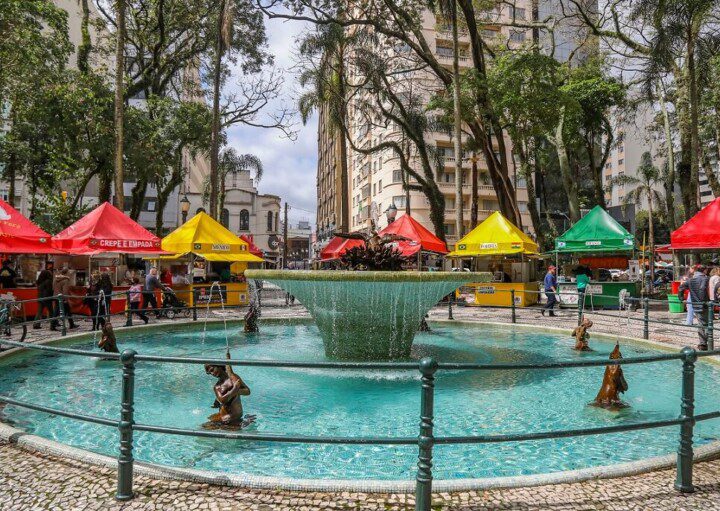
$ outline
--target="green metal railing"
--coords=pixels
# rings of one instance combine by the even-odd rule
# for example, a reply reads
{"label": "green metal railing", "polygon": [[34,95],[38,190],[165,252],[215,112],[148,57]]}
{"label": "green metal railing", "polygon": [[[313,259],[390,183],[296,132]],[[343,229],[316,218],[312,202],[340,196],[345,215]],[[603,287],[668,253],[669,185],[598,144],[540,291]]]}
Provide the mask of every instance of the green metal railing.
{"label": "green metal railing", "polygon": [[[21,348],[96,358],[109,358],[118,360],[122,366],[121,409],[119,420],[75,413],[17,400],[5,395],[0,395],[0,401],[11,405],[91,423],[118,428],[120,434],[116,499],[121,500],[133,499],[133,433],[137,431],[187,436],[268,442],[372,445],[416,445],[418,450],[417,472],[415,480],[416,510],[431,510],[433,451],[434,445],[451,444],[478,444],[528,441],[625,432],[644,429],[680,426],[680,435],[677,455],[675,488],[682,492],[692,492],[693,444],[693,430],[696,422],[720,417],[720,411],[694,415],[694,391],[695,363],[698,357],[720,355],[720,351],[697,352],[689,347],[678,353],[662,354],[613,360],[591,359],[533,364],[498,364],[442,363],[427,357],[418,363],[409,362],[387,363],[280,362],[268,360],[238,360],[170,357],[141,355],[132,350],[127,350],[120,354],[115,354],[0,340],[0,344]],[[419,433],[417,437],[344,437],[246,433],[240,432],[195,430],[136,423],[134,419],[135,387],[135,368],[138,363],[162,363],[209,364],[264,367],[399,370],[418,370],[420,374],[420,396]],[[679,417],[675,418],[612,426],[515,434],[482,435],[434,437],[434,419],[436,411],[434,405],[436,372],[446,370],[500,371],[528,369],[539,370],[649,363],[674,360],[682,360],[682,392]]]}

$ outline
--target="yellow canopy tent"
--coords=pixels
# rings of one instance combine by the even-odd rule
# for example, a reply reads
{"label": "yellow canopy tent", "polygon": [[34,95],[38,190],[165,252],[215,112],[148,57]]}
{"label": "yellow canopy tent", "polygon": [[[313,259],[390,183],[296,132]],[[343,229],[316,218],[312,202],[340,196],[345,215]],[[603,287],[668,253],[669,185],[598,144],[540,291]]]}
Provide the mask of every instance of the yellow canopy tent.
{"label": "yellow canopy tent", "polygon": [[515,254],[533,255],[538,253],[538,246],[532,239],[507,219],[499,212],[495,212],[455,244],[455,250],[449,253],[447,257],[470,257]]}
{"label": "yellow canopy tent", "polygon": [[248,243],[244,241],[205,213],[200,212],[174,231],[162,239],[162,250],[176,254],[175,255],[162,257],[169,259],[178,259],[189,253],[194,254],[209,261],[238,262],[264,262],[262,259],[250,253]]}

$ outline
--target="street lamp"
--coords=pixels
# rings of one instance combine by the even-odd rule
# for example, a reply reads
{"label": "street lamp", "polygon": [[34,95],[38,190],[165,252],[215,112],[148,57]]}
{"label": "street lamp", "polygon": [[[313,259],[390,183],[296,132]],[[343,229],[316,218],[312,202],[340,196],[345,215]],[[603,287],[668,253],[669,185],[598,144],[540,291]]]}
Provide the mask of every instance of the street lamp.
{"label": "street lamp", "polygon": [[396,218],[397,214],[397,208],[393,201],[389,206],[385,212],[387,218],[388,224],[390,224],[394,222]]}
{"label": "street lamp", "polygon": [[180,204],[182,217],[182,221],[183,225],[186,222],[188,214],[190,207],[190,202],[186,194],[185,194],[181,200],[180,199]]}

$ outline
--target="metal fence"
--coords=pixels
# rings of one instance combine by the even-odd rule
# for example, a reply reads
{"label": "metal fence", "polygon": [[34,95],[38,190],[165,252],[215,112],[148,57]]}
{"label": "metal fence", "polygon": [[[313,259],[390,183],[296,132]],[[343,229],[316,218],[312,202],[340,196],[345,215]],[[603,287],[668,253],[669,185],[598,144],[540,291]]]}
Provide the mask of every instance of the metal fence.
{"label": "metal fence", "polygon": [[[120,394],[121,408],[120,417],[114,419],[74,413],[17,400],[5,395],[0,395],[0,402],[28,409],[119,429],[117,492],[116,498],[123,501],[133,499],[133,433],[139,431],[174,435],[268,442],[373,445],[415,445],[419,451],[415,481],[415,509],[425,511],[431,510],[433,451],[434,445],[451,444],[478,444],[518,442],[626,432],[644,429],[680,426],[677,454],[675,489],[682,492],[693,492],[693,429],[697,422],[720,417],[720,410],[695,415],[695,363],[699,357],[720,355],[720,350],[699,352],[691,348],[684,348],[678,353],[661,354],[612,360],[604,359],[591,359],[533,364],[495,364],[447,363],[425,358],[418,362],[357,363],[347,362],[280,362],[269,360],[240,360],[168,357],[141,355],[130,349],[118,354],[90,351],[5,340],[0,340],[0,345],[69,355],[118,360],[122,373],[122,384]],[[417,437],[363,437],[307,436],[184,429],[134,422],[135,365],[152,363],[208,364],[261,367],[396,370],[419,371],[420,395],[419,428]],[[614,426],[528,433],[436,437],[433,430],[436,411],[434,406],[436,373],[447,370],[490,371],[540,370],[566,368],[584,368],[611,365],[652,363],[673,360],[682,360],[682,390],[678,417]],[[511,314],[515,318],[514,299]],[[650,324],[645,313],[645,325]],[[59,303],[64,297],[57,297]]]}

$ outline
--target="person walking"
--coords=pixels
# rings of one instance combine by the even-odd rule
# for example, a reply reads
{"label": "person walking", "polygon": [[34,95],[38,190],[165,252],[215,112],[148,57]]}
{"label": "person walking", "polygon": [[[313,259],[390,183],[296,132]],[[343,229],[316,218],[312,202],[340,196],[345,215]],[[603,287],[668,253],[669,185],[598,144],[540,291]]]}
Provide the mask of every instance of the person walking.
{"label": "person walking", "polygon": [[720,268],[716,266],[710,272],[709,285],[708,289],[709,301],[713,302],[717,301],[720,297],[716,294],[716,289],[720,283]]}
{"label": "person walking", "polygon": [[62,303],[57,305],[55,311],[54,318],[51,323],[51,330],[56,331],[59,323],[58,317],[60,316],[60,311],[59,307],[63,307],[64,314],[69,324],[69,328],[72,329],[79,327],[75,323],[73,319],[68,299],[68,297],[70,290],[70,280],[67,269],[63,268],[55,277],[53,284],[53,292],[55,296],[62,295]]}
{"label": "person walking", "polygon": [[38,296],[38,309],[35,318],[34,329],[40,329],[44,311],[47,311],[47,318],[50,319],[54,316],[53,299],[52,301],[53,291],[53,276],[51,270],[45,269],[40,272],[36,281]]}
{"label": "person walking", "polygon": [[144,321],[145,324],[148,324],[149,320],[148,316],[141,309],[141,302],[143,291],[143,286],[140,282],[140,278],[134,277],[131,286],[129,290],[129,298],[131,311]]}
{"label": "person walking", "polygon": [[585,296],[588,285],[590,281],[589,272],[590,274],[590,269],[583,266],[579,266],[576,270],[576,281],[578,297],[578,303],[583,311],[585,306]]}
{"label": "person walking", "polygon": [[[679,291],[679,294],[683,294],[686,301],[686,308],[687,312],[685,324],[689,326],[693,324],[694,320],[694,310],[692,301],[689,297],[689,293],[685,291]],[[695,271],[695,267],[689,267],[686,274],[681,280],[681,287],[685,283],[692,278]]]}
{"label": "person walking", "polygon": [[707,270],[703,265],[698,265],[692,277],[684,282],[680,286],[680,292],[689,291],[688,303],[693,305],[693,312],[698,321],[698,335],[699,339],[698,350],[707,351],[708,347],[707,320],[707,303],[709,295],[709,278],[707,275]]}
{"label": "person walking", "polygon": [[550,265],[544,279],[544,290],[547,298],[547,302],[545,306],[540,313],[544,316],[547,309],[549,312],[548,316],[555,317],[554,307],[557,302],[556,294],[557,290],[556,266]]}
{"label": "person walking", "polygon": [[144,307],[148,310],[151,306],[155,311],[156,317],[159,317],[158,306],[155,294],[156,290],[164,288],[158,278],[158,272],[157,268],[151,268],[145,280],[145,284],[143,294]]}

